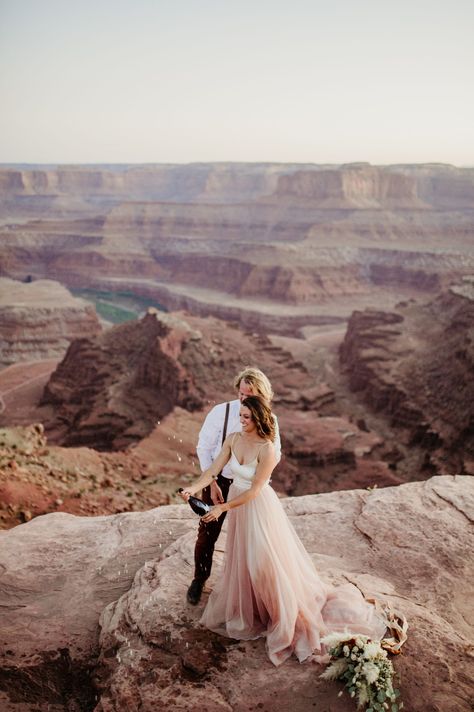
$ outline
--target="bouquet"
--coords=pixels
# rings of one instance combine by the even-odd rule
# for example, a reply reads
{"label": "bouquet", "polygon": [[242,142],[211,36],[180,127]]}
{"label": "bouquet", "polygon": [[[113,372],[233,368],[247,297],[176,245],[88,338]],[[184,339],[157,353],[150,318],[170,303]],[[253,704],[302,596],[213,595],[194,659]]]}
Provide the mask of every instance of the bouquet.
{"label": "bouquet", "polygon": [[400,694],[393,686],[394,667],[387,656],[387,651],[382,648],[380,643],[371,641],[367,636],[360,635],[348,637],[348,633],[327,635],[321,642],[328,648],[331,660],[327,669],[322,673],[321,677],[327,680],[342,680],[351,697],[356,699],[358,708],[366,707],[365,712],[377,712],[381,711],[398,712],[403,709],[403,702],[396,702]]}

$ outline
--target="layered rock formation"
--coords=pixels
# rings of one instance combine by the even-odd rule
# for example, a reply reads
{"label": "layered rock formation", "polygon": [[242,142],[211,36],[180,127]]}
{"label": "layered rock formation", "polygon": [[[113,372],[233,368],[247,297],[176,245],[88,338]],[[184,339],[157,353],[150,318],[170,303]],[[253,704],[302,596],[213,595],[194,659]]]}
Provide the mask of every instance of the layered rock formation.
{"label": "layered rock formation", "polygon": [[474,196],[474,173],[472,168],[459,168],[446,164],[403,164],[388,166],[373,166],[368,163],[355,163],[336,166],[332,165],[265,163],[203,163],[176,165],[165,164],[145,165],[49,166],[0,166],[0,191],[4,202],[10,195],[17,198],[42,197],[54,197],[73,194],[87,200],[123,199],[186,202],[235,202],[265,198],[274,194],[323,201],[329,198],[345,201],[344,207],[371,207],[375,205],[391,207],[466,207],[471,209]]}
{"label": "layered rock formation", "polygon": [[[194,445],[207,410],[215,403],[234,397],[232,385],[235,374],[248,364],[258,364],[271,378],[276,392],[274,407],[280,422],[284,456],[274,475],[274,485],[282,494],[297,495],[358,487],[387,486],[436,474],[473,470],[466,446],[470,403],[459,403],[461,415],[452,422],[453,441],[449,453],[426,433],[431,404],[422,413],[415,387],[413,396],[396,396],[405,410],[412,409],[409,429],[400,430],[401,416],[392,419],[393,413],[383,405],[386,418],[368,418],[367,409],[351,396],[337,366],[337,344],[342,332],[329,349],[318,347],[316,342],[261,335],[242,331],[234,324],[184,315],[168,315],[151,310],[143,319],[120,326],[93,339],[83,339],[73,343],[67,355],[51,377],[39,406],[27,403],[28,388],[18,408],[10,397],[21,384],[10,386],[7,378],[0,383],[8,407],[0,416],[0,426],[44,421],[50,444],[71,446],[82,445],[116,453],[130,446],[157,476],[157,490],[169,496],[178,488],[180,475],[193,477],[198,467]],[[354,316],[344,347],[357,362],[351,376],[351,387],[360,377],[367,379],[367,395],[377,405],[379,401],[370,379],[378,377],[381,367],[370,348],[367,322],[375,316],[370,312]],[[383,384],[386,401],[395,402],[394,394],[403,389],[403,377],[415,373],[425,352],[412,335],[400,345],[392,339],[390,385]],[[449,384],[450,350],[457,354],[460,345],[445,340],[444,362],[438,377]],[[45,510],[41,499],[36,510],[22,500],[6,519],[16,524],[24,509],[35,515]],[[64,510],[76,512],[75,492],[63,492],[47,501],[64,500]],[[427,344],[438,338],[422,324],[421,317],[410,323],[410,334],[427,332]],[[105,499],[96,490],[98,512],[117,511]],[[141,496],[131,487],[129,506],[141,506]],[[383,327],[381,337],[371,334],[369,338],[385,339],[393,325]],[[377,314],[376,319],[400,320],[404,317]],[[437,323],[440,300],[431,308]],[[419,308],[410,302],[406,307],[414,316]],[[171,442],[176,445],[172,458],[166,455]],[[94,476],[101,482],[104,474],[100,466]],[[464,302],[467,298],[451,292],[451,298]],[[403,366],[407,348],[412,350],[408,364]],[[23,375],[36,384],[39,376]],[[385,341],[378,351],[385,358]],[[458,448],[453,437],[457,431],[460,439]],[[354,323],[360,327],[354,340]],[[370,366],[367,374],[359,362]],[[30,396],[40,398],[38,388]],[[295,357],[287,350],[295,347]],[[460,291],[469,290],[468,282]],[[450,312],[442,318],[450,320]]]}
{"label": "layered rock formation", "polygon": [[419,198],[416,178],[412,175],[404,175],[402,171],[398,172],[389,171],[367,164],[354,164],[346,166],[318,171],[298,171],[293,174],[279,177],[276,194],[280,198],[286,198],[291,195],[298,201],[310,201],[320,207],[335,209],[391,207],[392,208],[427,208],[427,204]]}
{"label": "layered rock formation", "polygon": [[336,417],[327,416],[316,418],[311,411],[297,411],[291,413],[291,417],[284,417],[284,451],[285,459],[283,468],[278,468],[274,476],[276,483],[281,484],[284,492],[293,495],[340,490],[371,486],[382,487],[399,484],[406,481],[404,473],[393,469],[394,459],[389,455],[386,462],[382,459],[385,451],[383,439],[378,434],[361,430],[357,424],[348,420],[347,415]]}
{"label": "layered rock formation", "polygon": [[341,361],[346,367],[351,388],[360,393],[371,407],[386,414],[408,444],[421,444],[426,450],[425,467],[427,472],[449,473],[454,471],[474,473],[474,283],[467,279],[461,286],[454,287],[433,301],[422,305],[411,302],[400,304],[396,310],[389,313],[371,310],[354,313],[349,322],[347,333],[341,348]]}
{"label": "layered rock formation", "polygon": [[105,202],[125,199],[191,202],[202,200],[209,202],[236,201],[266,194],[274,190],[279,174],[296,170],[301,166],[285,164],[242,164],[222,163],[216,164],[199,164],[175,165],[170,164],[79,166],[58,166],[16,167],[0,166],[0,191],[5,201],[10,197],[53,197],[75,195],[87,201],[99,198]]}
{"label": "layered rock formation", "polygon": [[72,340],[87,336],[93,336],[101,332],[101,327],[94,308],[89,302],[73,297],[67,289],[56,281],[44,280],[24,283],[6,278],[0,278],[0,368],[20,361],[35,361],[62,357]]}
{"label": "layered rock formation", "polygon": [[[53,374],[45,389],[42,403],[55,408],[53,417],[46,415],[46,430],[52,442],[68,446],[82,444],[102,450],[118,450],[130,445],[146,459],[153,451],[158,472],[169,482],[176,481],[176,460],[187,459],[189,472],[196,472],[196,460],[177,450],[175,461],[169,461],[165,454],[171,438],[189,438],[192,453],[206,412],[214,403],[234,398],[233,383],[236,374],[249,364],[258,364],[270,378],[276,391],[275,410],[278,415],[283,442],[284,458],[274,474],[275,486],[284,494],[299,494],[360,486],[399,484],[404,479],[379,458],[383,439],[362,430],[346,416],[334,417],[323,415],[322,410],[335,399],[332,390],[284,349],[272,344],[269,338],[249,333],[218,321],[164,314],[151,310],[142,320],[115,327],[94,340],[81,340],[72,344],[65,358]],[[173,412],[183,410],[189,413],[187,419],[173,425]],[[163,438],[163,427],[167,422],[168,443]],[[138,442],[147,435],[146,442]]]}
{"label": "layered rock formation", "polygon": [[73,343],[45,388],[43,403],[55,404],[56,420],[47,423],[47,429],[57,440],[69,445],[81,443],[102,449],[119,449],[149,434],[160,420],[177,406],[192,412],[233,396],[233,381],[236,374],[250,362],[270,367],[269,375],[285,382],[280,388],[281,397],[293,391],[293,407],[313,405],[319,394],[302,399],[303,386],[308,386],[306,369],[282,349],[272,346],[268,339],[256,335],[244,334],[239,329],[219,322],[167,314],[151,309],[141,320],[116,326],[94,339],[83,339]]}
{"label": "layered rock formation", "polygon": [[[378,304],[390,309],[404,294],[434,291],[472,270],[474,171],[439,165],[378,167],[365,164],[334,166],[267,164],[201,164],[186,166],[51,167],[34,169],[4,168],[0,173],[0,182],[4,187],[0,205],[4,219],[0,234],[4,248],[0,265],[0,273],[22,279],[27,274],[58,279],[71,287],[90,287],[115,291],[127,289],[154,297],[170,309],[187,308],[198,314],[240,320],[249,327],[289,334],[304,325],[349,317],[351,307]],[[283,327],[278,324],[278,313],[282,314]],[[284,312],[285,305],[292,305],[293,311]]]}
{"label": "layered rock formation", "polygon": [[58,432],[62,443],[69,445],[86,444],[101,449],[119,449],[149,433],[155,423],[178,405],[194,411],[204,404],[196,386],[194,374],[186,367],[187,359],[191,359],[197,370],[205,368],[208,357],[207,348],[203,348],[201,334],[192,330],[184,321],[151,310],[139,323],[131,322],[114,327],[94,339],[82,339],[74,342],[46,386],[42,403],[56,405],[56,420],[48,427]]}
{"label": "layered rock formation", "polygon": [[[196,610],[185,603],[185,591],[191,575],[196,517],[182,504],[138,513],[85,519],[63,514],[47,515],[0,535],[1,590],[0,699],[4,712],[87,710],[101,712],[205,709],[244,712],[255,707],[267,712],[277,709],[305,712],[313,706],[340,712],[354,710],[353,701],[346,696],[338,698],[339,685],[320,680],[321,666],[289,660],[278,670],[267,659],[263,640],[244,642],[228,640],[201,628],[198,622],[206,598]],[[283,505],[324,579],[335,584],[353,581],[366,595],[389,601],[406,615],[410,624],[408,641],[401,656],[394,660],[405,708],[413,712],[467,712],[470,708],[470,645],[472,602],[466,594],[472,584],[474,481],[468,477],[437,477],[423,483],[413,483],[380,491],[352,491],[284,500]],[[210,585],[219,577],[222,558],[220,546]]]}

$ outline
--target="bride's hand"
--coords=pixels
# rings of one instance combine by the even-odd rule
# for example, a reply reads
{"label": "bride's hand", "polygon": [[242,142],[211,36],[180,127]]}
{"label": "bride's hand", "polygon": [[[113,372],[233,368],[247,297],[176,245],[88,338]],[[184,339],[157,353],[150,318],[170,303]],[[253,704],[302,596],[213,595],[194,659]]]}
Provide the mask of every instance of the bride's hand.
{"label": "bride's hand", "polygon": [[216,481],[213,481],[210,486],[210,491],[211,499],[214,505],[216,505],[224,503],[224,499],[222,493],[222,491]]}
{"label": "bride's hand", "polygon": [[185,502],[187,502],[192,493],[186,490],[182,489],[181,488],[178,492],[178,493]]}
{"label": "bride's hand", "polygon": [[202,517],[202,521],[206,523],[212,522],[217,520],[225,511],[222,505],[219,504],[213,507],[207,514]]}

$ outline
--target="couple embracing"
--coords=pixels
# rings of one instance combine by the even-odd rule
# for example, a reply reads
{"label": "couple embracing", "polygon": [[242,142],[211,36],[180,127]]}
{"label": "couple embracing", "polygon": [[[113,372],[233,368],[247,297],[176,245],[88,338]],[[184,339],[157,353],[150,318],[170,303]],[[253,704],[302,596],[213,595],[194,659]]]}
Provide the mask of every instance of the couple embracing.
{"label": "couple embracing", "polygon": [[327,633],[344,632],[367,635],[373,640],[381,640],[387,625],[353,584],[334,587],[323,582],[289,520],[278,497],[270,485],[270,477],[280,458],[281,449],[277,418],[271,411],[272,389],[269,380],[258,368],[247,368],[235,378],[238,399],[217,405],[208,414],[200,433],[197,451],[203,473],[197,481],[181,493],[184,500],[203,489],[203,499],[214,506],[201,520],[195,548],[195,574],[187,593],[188,602],[195,604],[199,602],[204,584],[210,574],[214,547],[225,517],[229,512],[224,569],[221,578],[211,593],[201,619],[202,624],[214,631],[235,639],[248,640],[265,637],[268,657],[277,666],[293,653],[302,661],[313,655],[323,661],[325,652],[320,641]]}

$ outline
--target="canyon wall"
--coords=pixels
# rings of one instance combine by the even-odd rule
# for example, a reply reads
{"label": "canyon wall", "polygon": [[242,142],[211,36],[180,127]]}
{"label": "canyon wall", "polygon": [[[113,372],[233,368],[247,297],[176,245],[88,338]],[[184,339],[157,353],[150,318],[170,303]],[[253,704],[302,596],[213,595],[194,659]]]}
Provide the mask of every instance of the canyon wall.
{"label": "canyon wall", "polygon": [[383,412],[400,432],[408,444],[422,444],[426,449],[425,471],[474,473],[474,283],[467,279],[463,284],[451,289],[434,300],[423,305],[412,302],[400,304],[396,311],[390,313],[373,310],[357,311],[350,318],[347,332],[340,351],[341,362],[345,366],[352,389],[360,393],[370,407]]}
{"label": "canyon wall", "polygon": [[101,327],[94,308],[89,302],[73,297],[64,286],[51,280],[39,280],[28,284],[5,278],[0,278],[0,366],[6,366],[22,361],[35,361],[62,357],[72,340],[87,336],[93,336],[101,332]]}
{"label": "canyon wall", "polygon": [[[107,452],[128,448],[148,459],[154,453],[161,484],[176,482],[177,461],[191,473],[196,471],[195,444],[206,413],[213,404],[234,398],[233,379],[247,364],[258,364],[275,385],[276,394],[274,404],[280,425],[284,456],[273,476],[275,487],[282,493],[289,494],[343,489],[352,486],[392,485],[404,481],[403,475],[390,468],[388,462],[381,459],[382,438],[360,427],[348,416],[330,417],[322,412],[326,404],[334,402],[334,392],[283,348],[273,345],[269,337],[243,331],[235,324],[226,324],[215,319],[156,313],[152,311],[140,320],[114,327],[98,337],[75,341],[45,387],[41,407],[51,407],[42,417],[50,443],[71,446],[83,445]],[[165,458],[171,437],[178,447],[170,462]],[[183,439],[191,444],[184,452],[178,443]]]}
{"label": "canyon wall", "polygon": [[183,365],[181,357],[187,349],[191,349],[195,359],[206,363],[207,352],[200,347],[201,336],[184,323],[165,315],[160,316],[150,311],[139,323],[129,322],[113,328],[94,338],[80,339],[73,342],[45,388],[42,403],[55,406],[55,418],[47,425],[65,445],[86,444],[97,449],[117,449],[122,448],[148,434],[156,421],[179,405],[193,411],[204,405],[191,374]]}
{"label": "canyon wall", "polygon": [[472,209],[474,198],[474,170],[443,164],[373,166],[367,163],[344,164],[337,166],[308,164],[254,163],[223,163],[121,165],[21,166],[0,165],[0,195],[16,197],[74,195],[90,198],[191,202],[236,202],[270,197],[302,199],[323,203],[328,207],[368,207],[379,206],[404,208],[413,207],[466,207]]}
{"label": "canyon wall", "polygon": [[[352,164],[337,166],[285,164],[189,164],[191,165],[0,167],[0,274],[15,278],[54,278],[73,288],[88,287],[120,291],[126,285],[138,293],[154,288],[167,308],[185,307],[200,314],[213,314],[262,329],[296,333],[301,325],[346,319],[351,309],[374,303],[389,308],[408,295],[434,293],[474,270],[474,170],[441,165],[383,166]],[[283,316],[283,327],[275,326],[277,312]],[[300,307],[299,311],[285,312],[284,305]],[[264,311],[272,305],[274,313],[267,319]]]}
{"label": "canyon wall", "polygon": [[178,201],[214,200],[237,201],[272,192],[281,173],[298,169],[298,165],[284,164],[239,164],[229,163],[211,164],[204,163],[179,165],[163,164],[131,165],[36,166],[0,166],[0,193],[4,196],[45,196],[74,195],[86,198],[99,198],[107,202],[119,199]]}
{"label": "canyon wall", "polygon": [[383,170],[373,166],[360,166],[346,167],[317,171],[297,171],[294,175],[280,176],[274,196],[281,201],[291,197],[298,201],[310,202],[321,207],[339,209],[384,207],[397,208],[424,208],[428,205],[418,197],[418,185],[415,177]]}

